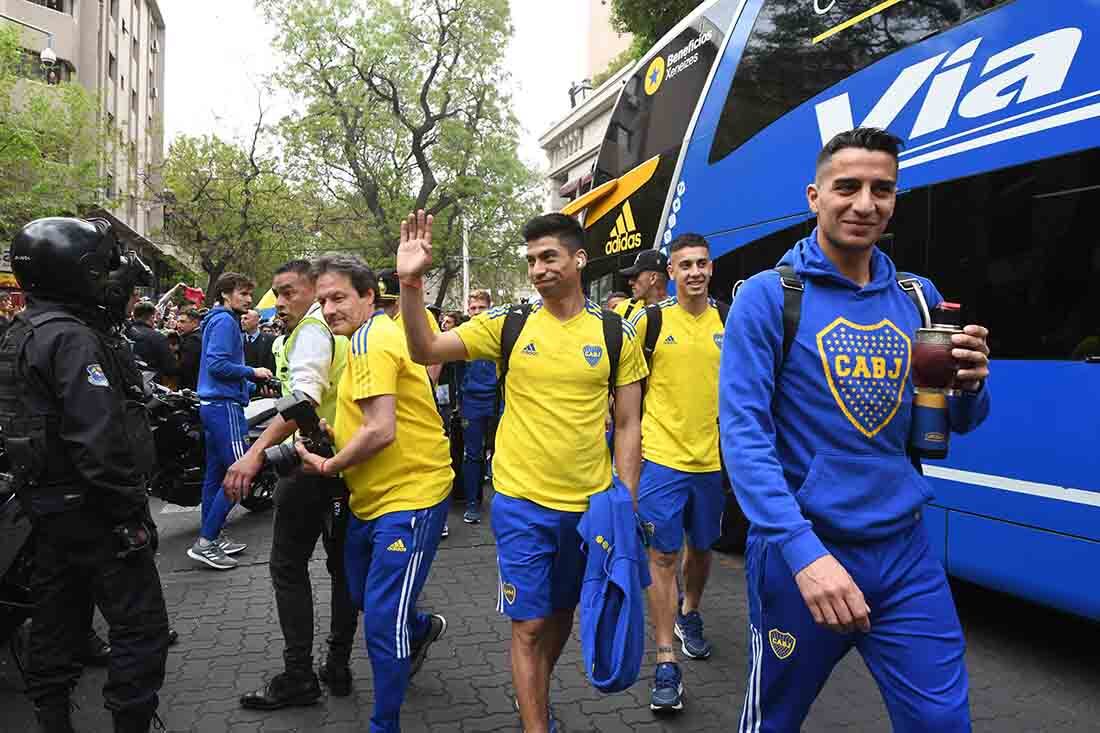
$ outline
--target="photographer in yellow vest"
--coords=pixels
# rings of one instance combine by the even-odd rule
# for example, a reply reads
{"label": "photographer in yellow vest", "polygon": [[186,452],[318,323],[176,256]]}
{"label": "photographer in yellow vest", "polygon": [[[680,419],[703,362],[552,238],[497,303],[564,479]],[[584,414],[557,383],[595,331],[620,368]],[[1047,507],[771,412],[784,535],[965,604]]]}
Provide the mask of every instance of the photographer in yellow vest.
{"label": "photographer in yellow vest", "polygon": [[[349,660],[358,618],[349,598],[343,566],[344,526],[335,526],[331,510],[333,497],[346,497],[347,491],[342,478],[308,475],[299,470],[281,479],[275,491],[275,512],[270,567],[279,618],[285,641],[284,671],[271,678],[263,688],[240,698],[245,708],[272,710],[294,705],[311,705],[322,697],[317,674],[313,671],[313,602],[308,566],[319,536],[323,540],[332,581],[332,613],[327,659],[320,669],[320,680],[326,683],[332,696],[350,695],[351,679]],[[347,361],[348,338],[334,335],[323,318],[315,293],[315,280],[308,260],[292,260],[275,272],[272,288],[277,297],[276,310],[285,330],[284,341],[276,356],[276,373],[285,396],[297,391],[308,396],[320,417],[335,425],[337,387]],[[278,415],[249,449],[227,472],[223,487],[231,498],[245,494],[264,463],[264,450],[289,438],[299,427]]]}

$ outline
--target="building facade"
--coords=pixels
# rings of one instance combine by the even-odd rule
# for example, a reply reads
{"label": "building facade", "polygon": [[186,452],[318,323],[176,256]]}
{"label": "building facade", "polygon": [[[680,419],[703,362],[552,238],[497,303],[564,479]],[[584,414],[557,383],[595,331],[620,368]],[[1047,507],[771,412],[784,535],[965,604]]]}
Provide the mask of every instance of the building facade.
{"label": "building facade", "polygon": [[613,110],[623,85],[629,77],[631,65],[619,70],[597,88],[592,90],[589,80],[606,69],[610,61],[624,52],[632,41],[631,36],[615,34],[610,22],[610,4],[605,0],[590,0],[586,20],[586,79],[569,90],[562,90],[563,99],[571,99],[572,106],[567,115],[539,137],[539,142],[548,159],[549,167],[546,182],[546,209],[555,212],[586,189]]}
{"label": "building facade", "polygon": [[165,23],[156,0],[0,0],[0,16],[21,26],[23,42],[29,57],[37,58],[49,46],[58,59],[52,68],[40,67],[46,81],[76,81],[99,99],[99,115],[111,134],[112,148],[106,163],[107,189],[103,193],[108,205],[92,214],[110,218],[125,245],[137,251],[160,278],[175,265],[187,265],[185,257],[169,243],[151,241],[151,236],[163,227],[163,208],[150,193],[160,186],[158,172],[164,157],[164,137]]}

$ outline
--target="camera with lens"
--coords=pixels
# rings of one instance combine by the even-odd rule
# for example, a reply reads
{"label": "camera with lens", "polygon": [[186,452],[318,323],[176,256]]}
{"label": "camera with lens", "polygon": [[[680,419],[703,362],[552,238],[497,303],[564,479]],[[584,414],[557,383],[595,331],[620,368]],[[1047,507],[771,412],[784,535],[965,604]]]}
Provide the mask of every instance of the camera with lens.
{"label": "camera with lens", "polygon": [[[297,391],[276,401],[275,410],[287,421],[293,421],[297,424],[301,440],[309,452],[325,457],[332,457],[334,453],[332,441],[326,431],[322,428],[313,403],[306,394]],[[272,467],[281,476],[288,476],[300,465],[301,460],[293,444],[283,443],[264,450],[265,462]]]}

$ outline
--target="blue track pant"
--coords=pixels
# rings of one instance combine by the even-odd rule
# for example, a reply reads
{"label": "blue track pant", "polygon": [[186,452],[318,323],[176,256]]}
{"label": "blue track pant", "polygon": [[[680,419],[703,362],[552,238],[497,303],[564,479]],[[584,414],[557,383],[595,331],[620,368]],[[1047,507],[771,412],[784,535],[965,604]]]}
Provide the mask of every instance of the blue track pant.
{"label": "blue track pant", "polygon": [[373,673],[375,704],[370,723],[370,733],[395,733],[400,730],[399,715],[408,685],[412,650],[429,630],[429,617],[416,609],[416,601],[424,585],[441,538],[441,532],[449,507],[449,498],[434,506],[421,510],[392,512],[367,521],[350,516],[345,551],[345,558],[349,592],[354,607],[364,610],[364,636]]}
{"label": "blue track pant", "polygon": [[204,430],[206,461],[206,467],[202,492],[201,525],[200,537],[213,541],[217,539],[234,504],[226,497],[222,487],[224,477],[230,465],[243,455],[247,449],[246,442],[248,429],[243,407],[234,401],[202,401],[200,408],[200,417]]}
{"label": "blue track pant", "polygon": [[467,418],[463,419],[463,437],[464,447],[463,480],[466,508],[476,510],[480,503],[479,496],[485,475],[485,444],[488,434],[492,418],[488,416]]}
{"label": "blue track pant", "polygon": [[856,545],[824,544],[860,587],[871,610],[869,633],[835,633],[815,623],[778,548],[752,537],[745,553],[750,622],[749,637],[749,678],[739,729],[740,733],[797,732],[834,666],[853,647],[857,648],[881,690],[895,733],[950,733],[970,731],[965,644],[953,600],[942,565],[932,554],[921,522],[898,537]]}

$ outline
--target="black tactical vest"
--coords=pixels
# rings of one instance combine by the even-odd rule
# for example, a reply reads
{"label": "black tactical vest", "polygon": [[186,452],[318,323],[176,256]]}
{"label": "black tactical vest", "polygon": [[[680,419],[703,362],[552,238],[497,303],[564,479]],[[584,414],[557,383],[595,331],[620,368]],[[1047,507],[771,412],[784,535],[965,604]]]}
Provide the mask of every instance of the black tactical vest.
{"label": "black tactical vest", "polygon": [[[45,501],[36,503],[58,512],[64,507],[83,504],[86,487],[68,458],[67,450],[57,431],[62,417],[57,400],[36,400],[34,405],[28,404],[25,370],[25,349],[37,328],[54,321],[70,321],[79,327],[89,327],[75,315],[59,310],[48,310],[29,315],[20,313],[0,341],[0,431],[11,466],[16,491],[26,499],[28,494]],[[123,421],[132,459],[139,473],[149,476],[155,467],[154,441],[149,426],[143,382],[126,341],[120,337],[106,335],[91,329],[100,341],[103,358],[102,366],[110,383],[123,403]]]}

